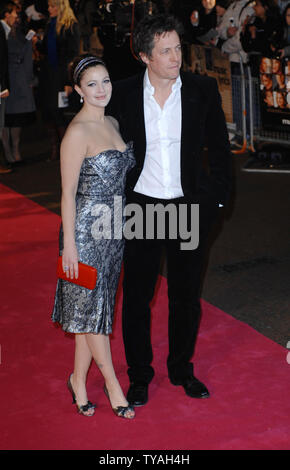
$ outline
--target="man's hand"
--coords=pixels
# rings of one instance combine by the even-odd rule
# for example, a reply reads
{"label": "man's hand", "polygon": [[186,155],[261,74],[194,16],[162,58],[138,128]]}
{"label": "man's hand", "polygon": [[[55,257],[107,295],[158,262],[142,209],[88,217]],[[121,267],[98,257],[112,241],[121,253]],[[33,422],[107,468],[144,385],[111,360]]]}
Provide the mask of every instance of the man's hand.
{"label": "man's hand", "polygon": [[0,98],[7,98],[9,95],[9,90],[5,90],[0,93]]}

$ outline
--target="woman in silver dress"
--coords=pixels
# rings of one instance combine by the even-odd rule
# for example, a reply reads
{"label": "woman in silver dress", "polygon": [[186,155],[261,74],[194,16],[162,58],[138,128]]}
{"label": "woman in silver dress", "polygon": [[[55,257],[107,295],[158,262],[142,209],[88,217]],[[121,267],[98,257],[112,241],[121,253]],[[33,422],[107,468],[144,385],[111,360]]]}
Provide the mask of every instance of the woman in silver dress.
{"label": "woman in silver dress", "polygon": [[[68,126],[61,145],[61,164],[62,192],[61,205],[62,225],[60,237],[60,251],[68,280],[58,280],[52,320],[60,323],[65,331],[75,334],[75,359],[73,372],[70,376],[67,384],[79,412],[86,416],[93,416],[96,407],[88,399],[86,389],[86,377],[93,358],[104,377],[104,391],[108,397],[114,413],[118,416],[131,419],[135,416],[134,409],[129,406],[116,377],[112,361],[109,338],[112,328],[115,299],[121,267],[123,253],[124,241],[120,236],[114,238],[116,227],[109,230],[102,231],[102,227],[104,211],[111,215],[111,224],[115,223],[114,211],[117,207],[114,203],[116,196],[121,200],[124,208],[124,191],[127,173],[135,164],[132,146],[123,142],[117,122],[114,118],[105,115],[105,109],[111,97],[112,87],[106,66],[101,60],[94,56],[86,54],[75,60],[71,70],[75,89],[84,105]],[[95,289],[90,290],[69,282],[69,278],[78,277],[78,260],[97,268],[98,276]],[[123,218],[118,215],[122,228]]]}

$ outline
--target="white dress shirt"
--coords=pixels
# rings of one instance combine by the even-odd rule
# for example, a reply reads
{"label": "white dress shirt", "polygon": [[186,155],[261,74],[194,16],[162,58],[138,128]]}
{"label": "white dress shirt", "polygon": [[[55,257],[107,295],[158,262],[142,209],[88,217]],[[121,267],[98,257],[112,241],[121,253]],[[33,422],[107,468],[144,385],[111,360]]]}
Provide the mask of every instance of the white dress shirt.
{"label": "white dress shirt", "polygon": [[1,19],[2,20],[0,20],[4,29],[5,34],[6,38],[7,40],[9,35],[9,34],[11,30],[11,28],[5,21]]}
{"label": "white dress shirt", "polygon": [[178,77],[172,88],[171,93],[162,109],[155,99],[154,96],[155,89],[150,82],[147,69],[144,78],[144,112],[146,136],[146,151],[143,169],[133,191],[152,197],[163,199],[172,199],[184,196],[181,185],[180,157],[181,141],[181,79]]}

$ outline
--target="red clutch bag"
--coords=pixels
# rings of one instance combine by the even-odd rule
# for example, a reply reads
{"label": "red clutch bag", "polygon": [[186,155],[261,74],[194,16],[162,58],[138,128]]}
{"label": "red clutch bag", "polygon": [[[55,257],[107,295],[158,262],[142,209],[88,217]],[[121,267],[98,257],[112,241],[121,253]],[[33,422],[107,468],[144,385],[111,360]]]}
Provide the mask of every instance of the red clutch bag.
{"label": "red clutch bag", "polygon": [[57,269],[57,277],[59,278],[78,285],[86,288],[91,290],[95,289],[97,277],[97,272],[96,268],[80,262],[78,264],[79,271],[78,274],[78,278],[73,278],[67,277],[66,272],[63,271],[62,262],[62,256],[59,256],[58,260]]}

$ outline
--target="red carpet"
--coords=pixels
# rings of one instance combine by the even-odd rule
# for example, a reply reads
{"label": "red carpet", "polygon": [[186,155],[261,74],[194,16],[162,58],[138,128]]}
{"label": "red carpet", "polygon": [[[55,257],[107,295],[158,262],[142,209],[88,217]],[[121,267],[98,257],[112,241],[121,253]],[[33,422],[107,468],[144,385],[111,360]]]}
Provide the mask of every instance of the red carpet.
{"label": "red carpet", "polygon": [[[102,390],[103,381],[95,365],[91,368],[88,381],[89,398],[98,404],[95,416],[91,418],[80,417],[75,411],[65,384],[73,363],[74,341],[50,322],[55,285],[59,217],[31,201],[5,187],[0,185],[1,306],[0,331],[1,357],[0,373],[1,377],[0,399],[1,407],[1,449],[70,449],[123,450],[144,449],[148,450],[231,449],[289,449],[290,421],[290,365],[286,362],[287,350],[259,334],[254,330],[211,305],[203,301],[203,315],[195,358],[195,374],[208,385],[211,395],[209,400],[194,400],[186,396],[182,388],[171,386],[166,375],[167,331],[166,279],[161,278],[153,309],[154,364],[156,375],[150,387],[150,400],[146,406],[136,409],[136,420],[128,421],[115,417]],[[121,333],[120,293],[117,309],[112,348],[117,375],[126,390],[128,385]]]}

